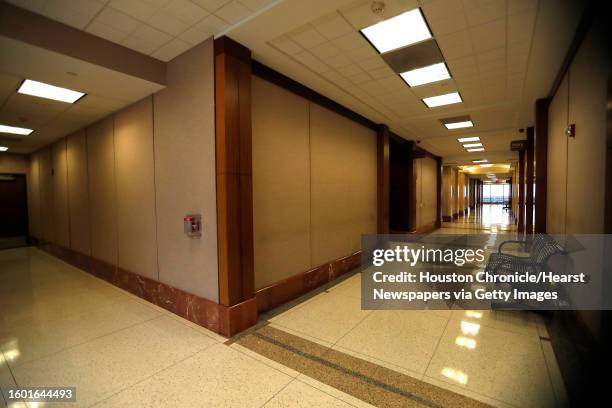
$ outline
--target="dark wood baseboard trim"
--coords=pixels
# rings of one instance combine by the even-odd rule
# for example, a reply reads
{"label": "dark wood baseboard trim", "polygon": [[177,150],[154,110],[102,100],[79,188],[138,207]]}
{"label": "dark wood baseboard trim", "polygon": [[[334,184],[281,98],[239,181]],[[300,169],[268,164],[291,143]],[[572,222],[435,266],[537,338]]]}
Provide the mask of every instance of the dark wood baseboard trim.
{"label": "dark wood baseboard trim", "polygon": [[263,313],[299,297],[337,278],[361,265],[361,258],[362,252],[359,251],[348,256],[334,260],[330,262],[307,271],[293,276],[256,291],[255,296],[257,303],[257,312]]}
{"label": "dark wood baseboard trim", "polygon": [[109,263],[55,244],[42,242],[35,238],[31,241],[41,249],[74,266],[175,314],[226,337],[230,337],[256,324],[257,320],[257,304],[254,297],[229,307],[201,297],[158,281],[140,275],[123,269]]}
{"label": "dark wood baseboard trim", "polygon": [[442,216],[442,221],[445,222],[452,222],[453,218],[453,216]]}
{"label": "dark wood baseboard trim", "polygon": [[459,215],[458,213],[454,213],[452,216],[453,219],[458,219]]}

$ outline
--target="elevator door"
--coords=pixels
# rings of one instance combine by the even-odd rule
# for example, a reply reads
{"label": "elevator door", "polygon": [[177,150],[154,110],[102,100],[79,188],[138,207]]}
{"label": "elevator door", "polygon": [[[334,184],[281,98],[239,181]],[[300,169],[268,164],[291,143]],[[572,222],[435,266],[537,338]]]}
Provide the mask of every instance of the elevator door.
{"label": "elevator door", "polygon": [[27,197],[26,179],[25,175],[0,174],[0,249],[24,246],[28,244],[27,240],[28,234],[28,220]]}

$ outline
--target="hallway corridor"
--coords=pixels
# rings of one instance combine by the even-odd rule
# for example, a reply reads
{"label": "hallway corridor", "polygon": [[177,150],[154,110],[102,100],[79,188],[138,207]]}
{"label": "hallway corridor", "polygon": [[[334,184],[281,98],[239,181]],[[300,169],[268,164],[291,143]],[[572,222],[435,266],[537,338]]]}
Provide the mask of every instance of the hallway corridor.
{"label": "hallway corridor", "polygon": [[481,204],[473,209],[469,208],[467,214],[456,219],[450,222],[443,222],[441,227],[446,228],[464,229],[471,230],[475,232],[483,232],[487,231],[492,232],[504,232],[509,233],[517,230],[513,221],[510,210],[503,208],[504,204]]}
{"label": "hallway corridor", "polygon": [[[262,316],[256,329],[226,343],[224,338],[93,277],[35,248],[0,251],[0,345],[2,352],[0,376],[2,386],[71,385],[77,388],[77,403],[65,406],[127,406],[150,407],[163,405],[203,407],[228,406],[367,406],[369,398],[376,398],[376,405],[432,406],[430,401],[446,401],[445,406],[476,406],[476,400],[495,407],[542,407],[563,406],[563,385],[545,327],[539,316],[526,312],[360,310],[360,272],[355,273],[340,282]],[[302,362],[305,356],[313,353],[324,359]],[[330,370],[329,358],[337,363]],[[402,389],[410,390],[407,398]]]}

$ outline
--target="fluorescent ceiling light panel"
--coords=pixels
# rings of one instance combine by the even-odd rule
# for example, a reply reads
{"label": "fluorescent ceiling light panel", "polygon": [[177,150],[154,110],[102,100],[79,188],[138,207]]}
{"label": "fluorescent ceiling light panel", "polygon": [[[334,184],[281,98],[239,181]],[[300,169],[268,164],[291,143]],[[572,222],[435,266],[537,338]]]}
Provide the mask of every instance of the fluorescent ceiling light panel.
{"label": "fluorescent ceiling light panel", "polygon": [[480,139],[477,135],[476,137],[468,137],[460,138],[456,139],[461,143],[468,142],[475,142],[480,141]]}
{"label": "fluorescent ceiling light panel", "polygon": [[467,152],[476,152],[483,151],[486,149],[482,148],[473,148],[471,149],[467,149]]}
{"label": "fluorescent ceiling light panel", "polygon": [[380,53],[384,53],[396,49],[425,40],[432,37],[428,27],[419,8],[417,8],[363,29],[361,31],[365,37],[369,40]]}
{"label": "fluorescent ceiling light panel", "polygon": [[3,152],[8,150],[8,147],[2,146],[0,146],[0,152]]}
{"label": "fluorescent ceiling light panel", "polygon": [[411,87],[444,80],[450,78],[450,74],[447,69],[445,63],[442,62],[421,68],[416,69],[399,74]]}
{"label": "fluorescent ceiling light panel", "polygon": [[33,131],[32,129],[17,127],[5,125],[0,125],[0,133],[5,133],[21,135],[28,135],[32,133]]}
{"label": "fluorescent ceiling light panel", "polygon": [[472,163],[486,163],[489,161],[486,159],[483,159],[479,160],[473,160]]}
{"label": "fluorescent ceiling light panel", "polygon": [[466,148],[482,147],[483,146],[482,143],[470,143],[468,144],[463,144],[463,147]]}
{"label": "fluorescent ceiling light panel", "polygon": [[461,97],[458,92],[454,92],[446,94],[430,97],[421,100],[430,108],[441,106],[458,103],[462,102]]}
{"label": "fluorescent ceiling light panel", "polygon": [[59,101],[69,103],[74,103],[86,94],[83,93],[60,87],[55,86],[32,80],[26,79],[19,88],[18,93]]}
{"label": "fluorescent ceiling light panel", "polygon": [[463,121],[465,122],[461,122],[449,123],[445,124],[446,128],[450,130],[464,128],[473,127],[473,122],[471,121]]}
{"label": "fluorescent ceiling light panel", "polygon": [[480,164],[480,167],[486,168],[487,167],[491,167],[494,165],[492,164]]}

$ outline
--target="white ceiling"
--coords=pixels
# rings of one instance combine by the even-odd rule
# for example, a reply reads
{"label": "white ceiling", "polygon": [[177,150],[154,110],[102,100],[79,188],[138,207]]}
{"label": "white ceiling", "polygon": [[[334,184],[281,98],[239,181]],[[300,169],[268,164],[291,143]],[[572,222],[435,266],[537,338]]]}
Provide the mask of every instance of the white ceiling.
{"label": "white ceiling", "polygon": [[[496,157],[501,163],[515,159],[517,154],[509,151],[510,140],[525,138],[517,129],[532,125],[534,100],[547,95],[573,36],[581,13],[581,2],[572,0],[384,0],[386,7],[382,16],[373,14],[369,0],[13,0],[8,2],[162,60],[167,61],[213,35],[228,35],[252,50],[254,58],[378,123],[386,123],[403,138],[420,141],[420,145],[450,162],[468,162],[473,159]],[[71,128],[77,129],[145,95],[155,91],[123,77],[124,86],[95,90],[97,75],[109,75],[104,70],[66,57],[61,59],[51,53],[49,63],[33,63],[40,67],[33,73],[2,60],[0,71],[0,119],[14,123],[23,116],[38,127],[33,140],[50,140]],[[358,31],[362,28],[416,7],[421,8],[448,64],[453,79],[411,88],[393,72]],[[72,107],[14,94],[17,84],[26,77],[86,91],[89,96]],[[461,92],[464,103],[429,109],[419,99],[455,91]],[[475,128],[450,131],[441,126],[440,119],[468,114],[474,122]],[[485,153],[465,153],[456,137],[479,135],[486,149]],[[119,95],[134,87],[140,90],[131,95]],[[66,77],[67,71],[83,73],[75,78]],[[53,66],[58,72],[49,74]],[[82,120],[71,119],[80,115]]]}
{"label": "white ceiling", "polygon": [[[0,58],[0,123],[10,125],[34,129],[36,131],[28,136],[20,136],[0,134],[0,145],[7,146],[10,153],[28,153],[99,119],[130,104],[162,89],[162,85],[129,75],[15,40],[0,36],[0,51],[11,58]],[[71,104],[20,94],[15,91],[26,77],[80,91],[88,94],[75,104]]]}
{"label": "white ceiling", "polygon": [[252,16],[275,1],[273,0],[87,0],[6,0],[7,2],[121,45],[163,61],[168,61],[215,34],[219,33]]}
{"label": "white ceiling", "polygon": [[[286,0],[259,16],[233,29],[229,35],[253,50],[255,58],[288,76],[343,104],[376,122],[387,123],[395,132],[408,139],[420,140],[423,147],[440,156],[460,158],[464,161],[482,157],[482,153],[466,153],[456,139],[460,136],[480,136],[487,154],[508,160],[517,156],[509,150],[510,141],[525,138],[517,129],[532,125],[535,99],[547,96],[572,38],[580,16],[580,5],[570,0],[388,0],[382,16],[372,13],[370,0],[329,1],[315,0],[305,2]],[[453,79],[411,88],[389,68],[380,56],[359,32],[362,28],[420,6],[450,70]],[[421,98],[446,93],[459,90],[463,103],[429,109],[421,102]],[[449,131],[441,125],[440,118],[470,115],[475,124],[475,128]]]}

